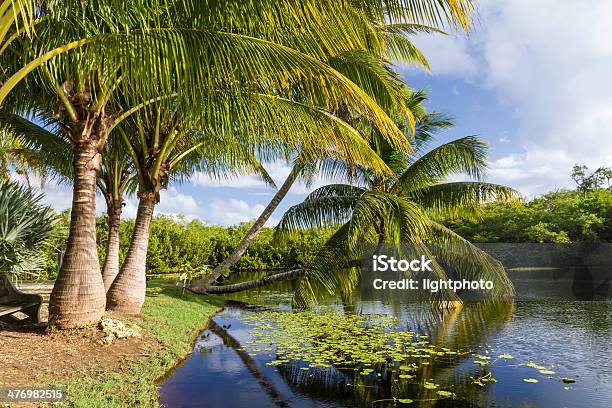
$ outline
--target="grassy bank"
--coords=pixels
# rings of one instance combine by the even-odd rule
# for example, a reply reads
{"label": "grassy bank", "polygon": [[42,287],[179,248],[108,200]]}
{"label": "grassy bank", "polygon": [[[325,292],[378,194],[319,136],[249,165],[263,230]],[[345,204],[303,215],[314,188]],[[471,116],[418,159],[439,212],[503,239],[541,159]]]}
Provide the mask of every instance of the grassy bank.
{"label": "grassy bank", "polygon": [[100,373],[94,378],[84,378],[66,383],[68,390],[68,406],[93,408],[100,407],[150,407],[157,406],[157,383],[160,378],[192,351],[194,339],[207,323],[208,319],[220,309],[222,302],[221,297],[199,296],[188,293],[180,297],[175,286],[164,284],[150,284],[140,320],[133,321],[159,342],[159,347],[131,363],[119,373],[109,371]]}

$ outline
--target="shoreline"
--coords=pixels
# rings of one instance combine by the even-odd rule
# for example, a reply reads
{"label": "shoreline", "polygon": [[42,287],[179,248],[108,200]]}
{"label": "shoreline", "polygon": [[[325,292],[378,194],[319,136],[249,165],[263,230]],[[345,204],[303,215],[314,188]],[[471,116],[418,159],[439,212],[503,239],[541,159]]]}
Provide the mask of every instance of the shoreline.
{"label": "shoreline", "polygon": [[[192,353],[195,339],[209,325],[212,318],[223,309],[224,300],[221,296],[197,295],[187,292],[181,297],[175,285],[161,282],[148,282],[147,294],[141,315],[136,317],[114,316],[110,313],[106,316],[136,325],[140,328],[141,338],[116,339],[109,345],[100,344],[102,333],[97,326],[59,332],[55,331],[44,332],[26,328],[14,327],[0,331],[0,356],[7,364],[0,368],[0,385],[11,386],[27,386],[66,387],[68,398],[57,406],[71,407],[104,408],[133,406],[146,407],[159,407],[159,384]],[[29,403],[13,405],[0,402],[0,407],[11,406],[53,406],[50,404],[39,404]]]}

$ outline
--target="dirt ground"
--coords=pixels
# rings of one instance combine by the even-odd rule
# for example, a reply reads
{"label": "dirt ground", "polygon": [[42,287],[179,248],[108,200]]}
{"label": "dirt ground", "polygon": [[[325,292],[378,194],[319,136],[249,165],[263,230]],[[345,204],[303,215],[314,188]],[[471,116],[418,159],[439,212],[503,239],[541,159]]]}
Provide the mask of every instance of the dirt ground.
{"label": "dirt ground", "polygon": [[93,328],[65,331],[45,332],[44,327],[21,324],[0,328],[0,382],[8,386],[39,386],[63,380],[87,377],[95,378],[98,373],[109,370],[120,372],[128,367],[128,364],[138,358],[148,354],[160,347],[159,343],[145,334],[140,338],[115,339],[109,346],[99,342],[105,336],[100,329]]}
{"label": "dirt ground", "polygon": [[[38,387],[58,382],[80,378],[94,378],[106,371],[122,372],[128,368],[130,363],[162,347],[151,335],[143,331],[140,338],[115,339],[110,345],[100,341],[106,336],[98,327],[64,331],[46,331],[46,321],[40,324],[22,323],[7,324],[0,321],[0,386],[31,386]],[[19,288],[25,292],[42,294],[44,300],[42,314],[45,320],[48,314],[47,305],[52,285],[34,285]],[[18,404],[19,407],[38,406],[37,404]],[[0,407],[12,406],[0,401]],[[138,319],[129,319],[133,323],[138,325]]]}

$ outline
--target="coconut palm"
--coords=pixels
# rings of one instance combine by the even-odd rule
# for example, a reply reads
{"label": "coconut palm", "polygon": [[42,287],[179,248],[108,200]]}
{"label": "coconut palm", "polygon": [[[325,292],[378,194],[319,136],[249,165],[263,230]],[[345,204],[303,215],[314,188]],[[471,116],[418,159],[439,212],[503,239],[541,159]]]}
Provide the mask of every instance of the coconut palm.
{"label": "coconut palm", "polygon": [[41,269],[44,263],[44,257],[40,257],[40,248],[52,234],[58,218],[52,209],[41,204],[42,195],[34,195],[31,190],[20,186],[8,180],[0,180],[0,254],[0,272],[7,272],[18,277],[22,277],[27,274],[36,274],[37,270]]}
{"label": "coconut palm", "polygon": [[[283,216],[277,228],[278,237],[303,228],[313,228],[332,225],[342,225],[324,246],[316,261],[302,274],[295,300],[298,305],[306,305],[316,301],[312,285],[320,285],[333,293],[340,284],[339,271],[358,265],[368,246],[409,244],[434,261],[435,278],[448,279],[447,272],[437,260],[451,266],[460,279],[482,279],[494,281],[495,295],[513,294],[513,288],[501,264],[441,224],[439,220],[476,211],[480,204],[496,200],[505,200],[515,196],[516,192],[506,187],[481,181],[486,167],[486,144],[478,137],[468,136],[428,149],[436,132],[452,125],[449,119],[439,114],[430,114],[417,121],[415,136],[415,153],[407,157],[376,137],[376,150],[395,173],[392,177],[379,177],[364,169],[356,168],[360,184],[330,184],[314,191],[301,203],[290,208]],[[475,181],[447,182],[448,176],[462,174],[471,177]],[[458,300],[453,292],[444,292],[442,301]],[[343,276],[355,280],[358,276],[354,272]]]}
{"label": "coconut palm", "polygon": [[[236,127],[229,133],[223,133],[221,129],[211,134],[207,122],[201,123],[197,115],[186,114],[178,106],[173,109],[167,109],[134,115],[129,123],[133,124],[130,133],[139,137],[128,138],[126,131],[122,131],[123,141],[135,164],[138,186],[139,205],[131,244],[120,272],[107,293],[107,307],[111,310],[133,314],[138,313],[144,300],[146,259],[149,229],[155,205],[159,202],[161,190],[166,189],[171,180],[183,181],[195,172],[204,172],[218,177],[237,172],[255,172],[271,184],[274,184],[259,163],[258,158],[272,158],[284,148],[271,141],[263,144],[257,140],[262,135],[268,135],[269,140],[278,130],[268,125],[265,129],[258,129],[256,138],[244,137],[256,131],[257,122],[249,124],[252,128]],[[320,110],[314,110],[303,105],[278,98],[270,98],[261,94],[259,102],[267,104],[269,110],[283,118],[283,127],[290,121],[295,121],[295,127],[304,126],[300,131],[303,138],[326,136],[328,146],[321,144],[318,150],[325,154],[340,157],[351,162],[371,166],[377,173],[389,171],[358,133],[347,125],[339,125],[339,121]]]}
{"label": "coconut palm", "polygon": [[[2,61],[4,86],[0,90],[2,107],[19,113],[37,111],[42,101],[50,111],[59,106],[64,128],[69,130],[73,153],[74,182],[71,224],[66,254],[50,303],[50,321],[60,327],[69,327],[98,320],[104,308],[104,292],[95,245],[95,187],[103,150],[114,122],[133,109],[147,107],[151,95],[163,99],[177,92],[186,110],[197,100],[206,102],[209,123],[227,123],[233,128],[237,119],[227,112],[224,105],[213,104],[220,92],[250,105],[252,92],[277,95],[299,86],[306,105],[340,107],[367,116],[389,137],[398,136],[398,132],[385,114],[365,93],[325,63],[329,56],[362,47],[370,40],[366,16],[377,15],[380,22],[385,18],[415,24],[432,20],[468,26],[471,9],[470,1],[418,2],[418,8],[407,10],[404,2],[374,1],[351,3],[341,1],[309,2],[298,7],[289,0],[282,2],[175,2],[140,0],[128,3],[112,0],[93,3],[74,0],[45,1],[33,23],[37,36],[28,36],[17,28],[3,46]],[[288,127],[275,136],[289,143],[300,139],[295,128]],[[114,97],[120,88],[131,98],[118,105]],[[31,101],[33,93],[42,100]]]}
{"label": "coconut palm", "polygon": [[[68,184],[72,182],[73,176],[73,169],[70,162],[70,153],[71,149],[69,135],[58,123],[56,118],[46,117],[39,111],[37,117],[32,120],[18,115],[0,112],[0,122],[5,133],[18,141],[22,146],[20,156],[25,165],[34,165],[43,172],[62,184]],[[110,285],[119,271],[119,225],[125,195],[134,193],[135,189],[134,167],[129,154],[125,148],[120,137],[116,136],[110,140],[104,150],[104,155],[98,174],[97,187],[106,202],[108,235],[106,242],[106,254],[102,270],[102,275],[106,290]]]}
{"label": "coconut palm", "polygon": [[[97,320],[104,310],[105,300],[95,245],[95,187],[103,150],[113,123],[125,108],[112,103],[114,94],[120,88],[131,90],[127,107],[147,106],[141,95],[169,95],[179,90],[185,99],[221,91],[240,96],[244,90],[260,88],[264,82],[267,89],[283,89],[289,80],[299,81],[313,96],[333,102],[340,95],[349,96],[350,103],[372,112],[382,126],[385,120],[372,102],[361,96],[359,90],[310,55],[293,50],[264,38],[255,38],[240,32],[249,27],[252,14],[237,14],[250,17],[243,21],[224,10],[225,21],[204,4],[180,3],[144,0],[128,3],[109,0],[105,4],[74,1],[49,1],[35,21],[36,37],[22,35],[17,27],[8,47],[2,52],[3,68],[16,73],[6,79],[0,96],[3,101],[8,90],[14,90],[2,106],[16,112],[37,112],[43,103],[45,111],[54,110],[59,104],[64,127],[69,130],[73,153],[74,192],[70,231],[66,253],[50,302],[50,322],[65,328]],[[337,49],[342,45],[338,38],[340,31],[322,28],[318,30],[319,43]],[[283,21],[254,28],[267,36],[273,36]],[[82,46],[62,55],[48,54],[66,44],[78,44]],[[213,116],[227,115],[225,111],[212,109]],[[26,63],[28,61],[48,61],[45,65]],[[209,57],[208,64],[202,64],[202,54]],[[330,10],[321,10],[329,17]],[[236,26],[236,32],[226,30]],[[29,96],[36,94],[36,102]],[[299,10],[290,15],[295,18]]]}

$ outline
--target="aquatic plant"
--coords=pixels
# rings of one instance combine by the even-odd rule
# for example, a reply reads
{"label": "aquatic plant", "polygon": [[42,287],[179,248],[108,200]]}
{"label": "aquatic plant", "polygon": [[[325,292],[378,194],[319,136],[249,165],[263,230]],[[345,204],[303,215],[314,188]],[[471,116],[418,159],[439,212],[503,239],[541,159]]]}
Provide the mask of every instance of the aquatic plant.
{"label": "aquatic plant", "polygon": [[[457,398],[464,393],[451,383],[444,384],[434,375],[437,370],[472,361],[474,369],[468,369],[465,382],[476,387],[468,392],[477,391],[497,382],[493,374],[493,367],[503,364],[507,367],[528,368],[535,370],[529,376],[541,375],[542,380],[551,379],[554,372],[549,368],[531,361],[516,364],[512,355],[504,353],[495,353],[489,349],[477,350],[453,349],[434,343],[427,335],[401,329],[398,319],[386,315],[372,314],[349,314],[338,312],[307,311],[296,313],[261,311],[256,313],[247,313],[241,318],[253,327],[250,340],[243,345],[244,351],[252,356],[263,354],[270,356],[267,366],[277,366],[288,375],[298,378],[310,378],[326,380],[333,377],[337,381],[343,380],[343,386],[360,387],[374,387],[381,383],[390,387],[392,397],[376,401],[391,401],[405,404],[417,401]],[[534,378],[524,378],[523,382],[536,384],[540,381]],[[401,398],[409,394],[410,398]]]}

